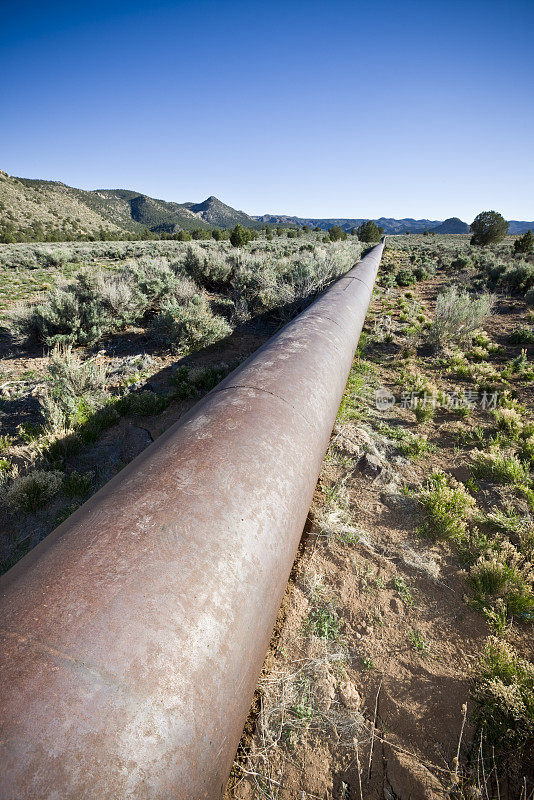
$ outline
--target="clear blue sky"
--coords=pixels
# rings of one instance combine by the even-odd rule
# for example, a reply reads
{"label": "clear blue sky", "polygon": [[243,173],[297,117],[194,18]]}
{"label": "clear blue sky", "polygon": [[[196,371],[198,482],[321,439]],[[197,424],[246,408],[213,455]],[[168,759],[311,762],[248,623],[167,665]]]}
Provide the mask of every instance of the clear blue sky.
{"label": "clear blue sky", "polygon": [[532,0],[441,2],[300,2],[210,0],[131,2],[9,2],[1,1],[0,100],[0,168],[19,176],[57,179],[82,188],[133,188],[155,197],[182,202],[199,201],[211,194],[250,213],[284,213],[323,217],[413,216],[440,219],[454,215],[469,222],[479,210],[496,208],[509,218],[534,220],[534,5]]}

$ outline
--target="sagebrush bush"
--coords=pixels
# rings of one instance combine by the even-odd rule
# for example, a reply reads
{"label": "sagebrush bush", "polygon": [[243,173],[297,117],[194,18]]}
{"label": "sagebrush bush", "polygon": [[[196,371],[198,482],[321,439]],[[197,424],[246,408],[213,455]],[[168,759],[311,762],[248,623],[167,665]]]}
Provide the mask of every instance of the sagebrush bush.
{"label": "sagebrush bush", "polygon": [[187,250],[183,264],[185,270],[197,283],[209,289],[220,288],[227,285],[235,265],[236,261],[222,246],[220,250],[206,250],[197,245],[190,245]]}
{"label": "sagebrush bush", "polygon": [[128,326],[150,314],[158,311],[163,303],[174,297],[180,299],[189,298],[198,290],[191,280],[177,270],[171,268],[166,260],[161,258],[144,258],[117,273],[92,272],[87,270],[79,272],[73,282],[52,291],[44,302],[37,305],[15,318],[14,323],[17,329],[28,338],[34,338],[48,346],[59,344],[84,345],[95,343],[104,336]]}
{"label": "sagebrush bush", "polygon": [[118,305],[108,306],[103,294],[104,280],[100,273],[80,272],[73,283],[52,291],[46,301],[34,307],[14,321],[19,331],[29,338],[34,338],[48,346],[56,344],[91,344],[114,329],[119,329],[121,325],[114,315]]}
{"label": "sagebrush bush", "polygon": [[83,497],[90,491],[92,483],[93,477],[92,473],[81,474],[76,471],[73,471],[64,476],[62,486],[63,492],[68,498]]}
{"label": "sagebrush bush", "polygon": [[[50,347],[57,343],[79,345],[93,344],[103,337],[134,324],[147,325],[171,300],[190,301],[200,285],[211,290],[223,292],[232,297],[238,319],[286,305],[317,293],[331,280],[344,272],[357,261],[362,246],[353,240],[331,242],[327,236],[326,246],[308,242],[302,245],[285,238],[272,242],[272,238],[251,243],[247,250],[238,252],[226,241],[202,241],[189,245],[178,242],[122,242],[111,245],[102,243],[76,243],[68,246],[67,261],[79,261],[89,257],[120,258],[128,262],[118,273],[85,268],[71,282],[52,290],[44,300],[16,317],[13,322],[21,333]],[[19,263],[26,255],[18,245],[17,258]],[[27,257],[37,258],[32,252]]]}
{"label": "sagebrush bush", "polygon": [[121,401],[121,410],[125,413],[129,413],[141,416],[147,416],[160,413],[164,409],[167,404],[167,399],[161,395],[149,390],[144,390],[139,392],[133,392],[123,397]]}
{"label": "sagebrush bush", "polygon": [[413,271],[408,269],[400,269],[396,274],[395,279],[397,286],[407,286],[415,284],[417,282],[417,278]]}
{"label": "sagebrush bush", "polygon": [[225,319],[212,313],[207,300],[203,295],[196,294],[187,302],[182,304],[172,300],[164,304],[159,314],[153,319],[151,328],[154,335],[164,342],[174,347],[186,348],[192,350],[208,345],[229,335],[232,329]]}
{"label": "sagebrush bush", "polygon": [[429,331],[429,340],[432,345],[442,347],[452,344],[462,345],[469,344],[473,335],[481,326],[490,313],[493,303],[493,298],[489,295],[483,295],[473,298],[466,292],[459,292],[457,288],[453,286],[438,296],[436,303],[435,317]]}
{"label": "sagebrush bush", "polygon": [[503,286],[509,291],[514,293],[519,292],[523,293],[531,289],[534,285],[534,265],[527,262],[522,262],[508,266],[499,276],[498,283]]}
{"label": "sagebrush bush", "polygon": [[59,471],[34,470],[27,475],[16,477],[10,485],[4,490],[2,498],[5,504],[12,510],[21,510],[29,512],[35,512],[56,494],[62,486],[63,474]]}
{"label": "sagebrush bush", "polygon": [[88,417],[104,404],[107,396],[106,389],[108,370],[104,364],[93,359],[83,361],[69,346],[56,345],[48,360],[44,394],[41,400],[41,406],[46,428],[52,433],[70,429],[87,421]]}

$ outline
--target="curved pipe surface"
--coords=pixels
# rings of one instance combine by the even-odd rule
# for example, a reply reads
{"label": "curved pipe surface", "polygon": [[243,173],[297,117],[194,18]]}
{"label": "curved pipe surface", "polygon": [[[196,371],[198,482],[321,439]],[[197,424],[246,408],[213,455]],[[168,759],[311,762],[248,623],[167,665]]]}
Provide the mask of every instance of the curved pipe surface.
{"label": "curved pipe surface", "polygon": [[383,249],[383,242],[240,366],[7,573],[0,582],[2,682],[0,756],[3,765],[0,789],[1,800],[195,800],[222,796],[297,549],[367,309]]}

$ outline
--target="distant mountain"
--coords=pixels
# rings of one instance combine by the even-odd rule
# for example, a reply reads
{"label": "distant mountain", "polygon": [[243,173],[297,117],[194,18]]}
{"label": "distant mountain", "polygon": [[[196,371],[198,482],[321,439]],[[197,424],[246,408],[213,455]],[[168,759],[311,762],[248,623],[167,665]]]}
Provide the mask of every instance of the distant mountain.
{"label": "distant mountain", "polygon": [[[324,219],[316,218],[304,218],[281,215],[264,215],[254,218],[265,224],[278,224],[307,225],[311,227],[318,227],[325,230],[333,226],[340,226],[346,231],[356,228],[368,218],[328,218]],[[408,230],[414,233],[422,232],[440,225],[440,220],[434,221],[425,219],[417,220],[411,218],[397,219],[383,217],[373,220],[379,225],[383,227],[386,234],[395,234],[404,233]]]}
{"label": "distant mountain", "polygon": [[469,233],[469,225],[456,217],[449,218],[436,227],[432,228],[433,233],[450,234],[465,234]]}
{"label": "distant mountain", "polygon": [[[358,226],[369,218],[302,218],[283,215],[265,215],[255,218],[265,224],[280,224],[307,225],[311,227],[318,227],[325,230],[333,226],[341,226],[346,232]],[[381,217],[374,220],[377,224],[384,228],[385,234],[398,234],[407,232],[418,233],[435,228],[441,224],[439,220],[417,219],[410,218],[398,219]]]}
{"label": "distant mountain", "polygon": [[[337,224],[347,231],[359,226],[365,219],[334,218],[322,219],[268,214],[254,217],[233,208],[212,196],[200,203],[189,202],[179,203],[156,199],[132,190],[114,189],[81,190],[56,181],[13,177],[0,170],[0,237],[10,233],[23,234],[35,240],[52,235],[59,239],[82,235],[98,236],[102,231],[108,236],[142,232],[146,230],[171,233],[181,230],[232,228],[237,224],[258,229],[267,224],[318,227],[325,230]],[[374,221],[388,234],[421,233],[427,230],[439,233],[468,233],[468,225],[455,217],[444,221],[406,218],[398,219],[380,217]],[[534,222],[512,221],[508,224],[510,234],[519,234],[534,228]]]}
{"label": "distant mountain", "polygon": [[262,227],[254,218],[223,203],[212,195],[201,203],[176,203],[153,198],[138,192],[122,189],[100,189],[88,191],[70,187],[60,182],[35,179],[17,178],[0,171],[0,232],[8,230],[26,234],[32,238],[52,234],[59,236],[98,235],[102,229],[107,235],[141,232],[148,228],[155,232],[202,229],[209,230],[215,227],[231,228],[237,224],[257,228]]}
{"label": "distant mountain", "polygon": [[527,230],[531,230],[534,234],[534,222],[511,220],[513,221],[509,221],[509,234],[513,235],[525,233]]}
{"label": "distant mountain", "polygon": [[[390,235],[407,233],[422,233],[426,230],[441,233],[457,234],[462,233],[469,233],[469,225],[456,217],[450,218],[443,222],[436,220],[406,218],[398,219],[381,217],[373,219],[377,225],[383,227],[385,233]],[[294,216],[265,214],[254,218],[262,223],[273,225],[280,224],[315,227],[326,230],[333,226],[340,226],[346,231],[356,228],[366,219],[362,218],[302,218]],[[524,233],[528,229],[534,230],[534,222],[523,222],[511,220],[509,224],[509,234],[516,234]]]}

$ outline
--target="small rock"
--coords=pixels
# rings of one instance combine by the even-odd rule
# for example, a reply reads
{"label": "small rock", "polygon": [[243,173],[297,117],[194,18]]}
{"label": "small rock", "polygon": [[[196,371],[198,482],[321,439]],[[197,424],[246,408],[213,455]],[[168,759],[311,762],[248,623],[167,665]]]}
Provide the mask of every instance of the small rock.
{"label": "small rock", "polygon": [[360,460],[359,464],[360,468],[364,473],[375,476],[381,473],[384,469],[384,465],[379,457],[371,453],[365,453]]}
{"label": "small rock", "polygon": [[393,612],[399,614],[403,614],[404,612],[404,608],[402,602],[397,598],[393,597],[390,601],[390,607]]}
{"label": "small rock", "polygon": [[325,677],[319,680],[315,686],[315,690],[314,693],[318,708],[322,711],[328,711],[330,708],[335,695],[335,685],[332,678]]}
{"label": "small rock", "polygon": [[358,709],[362,706],[362,699],[358,691],[354,685],[350,680],[348,680],[341,683],[339,687],[339,693],[341,701],[347,708]]}

